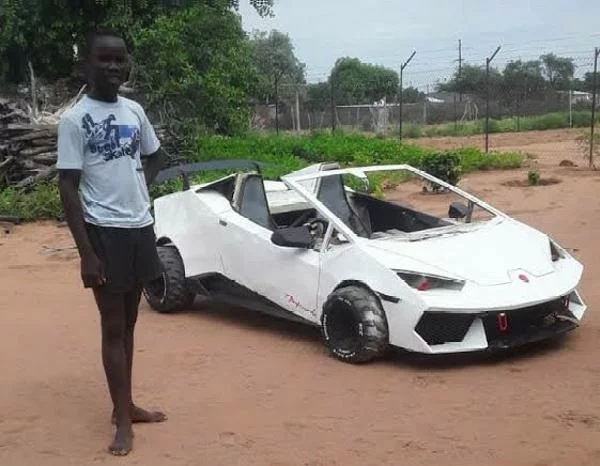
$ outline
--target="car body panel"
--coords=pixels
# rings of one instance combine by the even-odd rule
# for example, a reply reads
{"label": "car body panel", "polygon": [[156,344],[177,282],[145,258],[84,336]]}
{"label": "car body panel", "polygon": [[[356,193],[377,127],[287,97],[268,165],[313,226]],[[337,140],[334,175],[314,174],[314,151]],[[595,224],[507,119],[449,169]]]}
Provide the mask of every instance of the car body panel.
{"label": "car body panel", "polygon": [[[407,165],[394,165],[338,169],[317,164],[282,177],[280,181],[264,181],[265,195],[272,215],[312,208],[329,223],[321,242],[312,249],[279,247],[271,241],[272,230],[261,226],[242,216],[225,196],[212,190],[216,183],[231,180],[230,176],[158,198],[154,203],[156,221],[155,230],[159,241],[166,238],[178,248],[183,259],[187,277],[220,274],[265,298],[280,308],[313,324],[320,325],[323,306],[333,291],[343,284],[356,284],[367,287],[377,295],[386,315],[391,345],[422,353],[444,353],[482,350],[491,346],[483,320],[488,313],[527,312],[532,308],[567,299],[566,310],[578,325],[587,308],[577,288],[583,272],[583,265],[557,245],[562,257],[556,261],[551,260],[551,237],[518,221],[460,189]],[[320,177],[351,173],[359,177],[377,170],[407,170],[427,180],[435,182],[491,213],[494,218],[488,221],[438,227],[412,233],[400,232],[369,238],[360,237],[317,198]],[[471,314],[472,319],[461,340],[429,345],[415,327],[431,312],[458,315]],[[398,271],[462,281],[462,289],[433,289],[418,291],[398,275]]]}
{"label": "car body panel", "polygon": [[317,322],[316,303],[319,278],[319,252],[312,250],[280,248],[271,243],[271,231],[260,226],[234,212],[230,211],[220,216],[225,223],[220,233],[225,275],[255,292],[266,297],[278,305],[310,321]]}

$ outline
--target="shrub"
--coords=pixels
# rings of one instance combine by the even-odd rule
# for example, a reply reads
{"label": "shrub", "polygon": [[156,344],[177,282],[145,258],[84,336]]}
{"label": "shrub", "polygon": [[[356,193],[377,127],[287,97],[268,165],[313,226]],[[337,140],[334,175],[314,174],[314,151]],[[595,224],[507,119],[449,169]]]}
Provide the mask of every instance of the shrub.
{"label": "shrub", "polygon": [[0,191],[0,214],[13,215],[26,219],[41,219],[58,218],[62,212],[62,206],[58,190],[57,184],[53,182],[41,183],[28,192],[24,190],[10,187]]}
{"label": "shrub", "polygon": [[[265,179],[276,179],[284,174],[320,161],[339,162],[341,166],[352,165],[408,164],[422,169],[452,184],[458,183],[461,173],[481,169],[504,168],[519,168],[524,158],[521,154],[491,152],[487,154],[476,148],[463,148],[445,152],[440,152],[400,142],[395,139],[374,138],[358,134],[329,134],[320,132],[305,136],[249,134],[237,137],[215,136],[199,136],[191,139],[190,152],[185,154],[187,162],[226,159],[253,159],[267,164],[263,172]],[[29,193],[11,187],[0,192],[0,213],[23,216],[27,218],[58,217],[61,213],[61,203],[55,183],[46,183],[38,186]],[[152,187],[150,193],[153,198],[181,189],[181,180],[176,179]],[[377,177],[372,187],[373,193],[380,195],[383,187],[391,187],[405,179],[393,179]],[[191,182],[208,181],[232,172],[212,171],[192,176]]]}
{"label": "shrub", "polygon": [[540,181],[540,173],[536,170],[530,170],[528,173],[528,182],[530,186],[532,186],[539,185]]}
{"label": "shrub", "polygon": [[461,173],[461,167],[459,155],[457,153],[449,152],[440,152],[436,153],[428,153],[423,155],[420,162],[420,166],[422,170],[452,185],[456,185],[460,179]]}
{"label": "shrub", "polygon": [[410,123],[408,124],[403,125],[403,137],[410,138],[420,138],[422,135],[422,130],[421,126],[417,124]]}

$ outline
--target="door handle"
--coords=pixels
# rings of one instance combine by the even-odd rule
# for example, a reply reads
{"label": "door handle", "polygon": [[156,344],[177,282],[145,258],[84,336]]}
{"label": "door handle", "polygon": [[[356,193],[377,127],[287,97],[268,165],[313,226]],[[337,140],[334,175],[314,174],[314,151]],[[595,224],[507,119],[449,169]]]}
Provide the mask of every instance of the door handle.
{"label": "door handle", "polygon": [[225,220],[221,219],[219,219],[219,224],[222,226],[227,226],[227,222]]}

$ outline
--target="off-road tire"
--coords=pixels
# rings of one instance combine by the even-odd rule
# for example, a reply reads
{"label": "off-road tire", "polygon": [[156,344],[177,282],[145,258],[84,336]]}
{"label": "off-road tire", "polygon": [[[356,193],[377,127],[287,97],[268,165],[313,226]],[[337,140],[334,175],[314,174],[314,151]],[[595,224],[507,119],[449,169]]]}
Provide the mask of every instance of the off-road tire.
{"label": "off-road tire", "polygon": [[355,364],[368,362],[384,355],[389,346],[389,331],[385,313],[377,297],[370,290],[360,286],[349,285],[335,290],[328,298],[323,307],[321,327],[322,335],[326,345],[332,355],[342,361]]}
{"label": "off-road tire", "polygon": [[146,299],[150,306],[155,310],[161,313],[172,313],[180,311],[191,305],[195,297],[194,293],[191,292],[186,285],[185,270],[183,261],[177,249],[172,246],[158,246],[157,250],[163,272],[161,277],[156,281],[145,286],[143,292]]}

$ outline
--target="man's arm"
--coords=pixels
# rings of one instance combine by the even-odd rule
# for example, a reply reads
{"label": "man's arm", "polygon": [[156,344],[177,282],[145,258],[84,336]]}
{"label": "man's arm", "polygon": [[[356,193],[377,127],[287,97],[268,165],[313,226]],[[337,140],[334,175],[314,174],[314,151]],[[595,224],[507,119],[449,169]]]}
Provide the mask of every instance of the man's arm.
{"label": "man's arm", "polygon": [[164,166],[169,158],[162,148],[159,148],[156,152],[152,154],[145,157],[144,172],[147,186],[150,186],[153,182],[158,174]]}
{"label": "man's arm", "polygon": [[104,280],[101,264],[95,253],[88,236],[78,191],[80,180],[81,171],[72,169],[62,169],[58,171],[59,173],[59,190],[65,216],[68,225],[76,244],[81,260],[81,274],[85,285],[93,286],[102,284]]}

